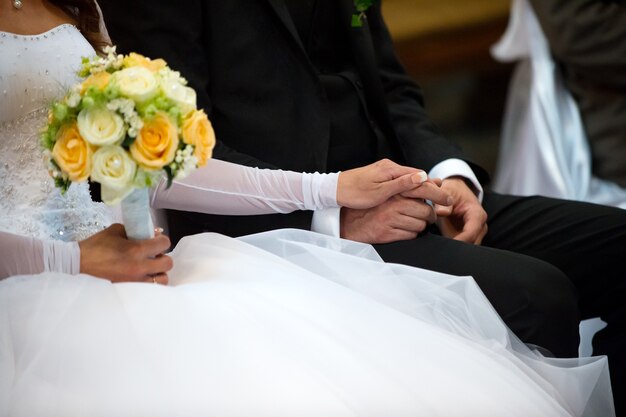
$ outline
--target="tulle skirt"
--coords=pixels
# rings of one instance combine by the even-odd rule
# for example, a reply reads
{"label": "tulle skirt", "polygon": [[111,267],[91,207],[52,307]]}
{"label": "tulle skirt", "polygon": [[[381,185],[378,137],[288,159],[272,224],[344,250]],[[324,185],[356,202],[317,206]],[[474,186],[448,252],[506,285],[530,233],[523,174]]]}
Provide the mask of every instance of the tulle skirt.
{"label": "tulle skirt", "polygon": [[14,277],[0,282],[0,415],[9,417],[82,416],[204,416],[325,416],[484,416],[614,416],[606,358],[550,359],[529,350],[511,334],[470,277],[459,277],[383,262],[370,246],[295,230],[285,230],[233,239],[211,233],[184,238],[172,253],[175,264],[168,286],[133,283],[116,284],[84,275],[72,276],[54,273]]}

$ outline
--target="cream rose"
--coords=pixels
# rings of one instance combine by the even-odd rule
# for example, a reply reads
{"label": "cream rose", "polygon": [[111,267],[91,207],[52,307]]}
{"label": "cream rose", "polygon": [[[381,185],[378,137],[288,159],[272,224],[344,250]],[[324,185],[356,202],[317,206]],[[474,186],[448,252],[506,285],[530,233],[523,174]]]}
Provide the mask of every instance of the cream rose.
{"label": "cream rose", "polygon": [[194,146],[194,155],[198,161],[198,166],[204,166],[212,155],[212,151],[215,144],[215,135],[211,124],[207,116],[202,110],[192,112],[184,121],[182,128],[182,137],[184,142]]}
{"label": "cream rose", "polygon": [[149,69],[141,66],[137,66],[135,67],[129,67],[114,73],[113,75],[115,84],[119,89],[121,94],[139,103],[145,102],[154,96],[158,91],[158,83],[157,79]]}
{"label": "cream rose", "polygon": [[196,109],[196,92],[191,88],[181,84],[178,80],[171,78],[164,78],[160,84],[161,90],[167,98],[174,102],[181,109],[183,117]]}
{"label": "cream rose", "polygon": [[176,125],[171,121],[167,113],[162,112],[158,112],[153,118],[144,120],[144,124],[133,143],[130,147],[130,151],[134,159],[142,166],[147,169],[160,169],[173,161],[179,142]]}
{"label": "cream rose", "polygon": [[137,165],[126,151],[121,146],[113,145],[108,145],[97,150],[93,155],[93,165],[91,179],[100,183],[102,187],[102,198],[105,203],[110,204],[114,204],[120,201],[132,191],[134,178],[137,170]]}
{"label": "cream rose", "polygon": [[122,141],[126,133],[126,129],[123,118],[115,112],[110,110],[102,106],[97,107],[87,108],[80,111],[77,118],[77,122],[80,133],[86,141],[93,145],[98,146],[117,144]]}
{"label": "cream rose", "polygon": [[52,152],[52,157],[61,170],[66,174],[71,181],[76,182],[80,182],[85,180],[89,177],[92,166],[92,150],[90,145],[81,137],[80,133],[75,124],[62,127],[57,134],[56,140]]}

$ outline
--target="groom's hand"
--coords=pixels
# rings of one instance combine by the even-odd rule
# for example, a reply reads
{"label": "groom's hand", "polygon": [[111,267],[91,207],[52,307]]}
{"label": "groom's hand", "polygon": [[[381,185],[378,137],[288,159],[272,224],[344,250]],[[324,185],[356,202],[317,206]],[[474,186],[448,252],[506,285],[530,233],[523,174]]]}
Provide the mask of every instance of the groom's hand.
{"label": "groom's hand", "polygon": [[437,223],[442,234],[444,236],[469,243],[480,245],[488,230],[487,223],[487,214],[475,194],[466,183],[464,179],[452,177],[443,181],[442,189],[449,193],[453,199],[453,205],[445,207],[436,205],[435,207],[438,218]]}
{"label": "groom's hand", "polygon": [[140,240],[128,240],[124,228],[121,224],[115,224],[84,240],[79,242],[80,252],[80,272],[107,279],[113,282],[122,282],[129,281],[167,284],[168,280],[167,272],[173,267],[172,259],[163,253],[170,247],[170,241],[168,237],[159,233],[152,239]]}
{"label": "groom's hand", "polygon": [[352,240],[368,243],[387,243],[402,240],[407,240],[416,238],[418,234],[424,231],[428,225],[434,223],[437,217],[432,205],[425,202],[427,200],[438,206],[445,207],[451,204],[451,196],[439,187],[440,182],[428,180],[419,187],[404,193],[395,195],[376,207],[363,210],[345,208],[341,209],[340,228],[341,237]]}

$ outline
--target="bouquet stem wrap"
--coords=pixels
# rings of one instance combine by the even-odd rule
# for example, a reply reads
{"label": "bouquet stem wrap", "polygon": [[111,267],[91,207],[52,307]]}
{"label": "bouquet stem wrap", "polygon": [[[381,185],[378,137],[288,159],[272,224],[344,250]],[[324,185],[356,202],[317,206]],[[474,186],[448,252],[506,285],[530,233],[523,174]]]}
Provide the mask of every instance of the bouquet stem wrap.
{"label": "bouquet stem wrap", "polygon": [[154,237],[154,227],[150,213],[149,198],[149,188],[136,188],[120,202],[123,221],[128,239],[139,240],[148,239]]}

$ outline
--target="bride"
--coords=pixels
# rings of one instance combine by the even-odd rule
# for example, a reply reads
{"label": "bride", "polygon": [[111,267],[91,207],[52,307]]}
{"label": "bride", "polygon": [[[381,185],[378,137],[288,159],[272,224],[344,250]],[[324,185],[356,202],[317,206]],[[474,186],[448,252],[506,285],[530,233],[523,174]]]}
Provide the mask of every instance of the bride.
{"label": "bride", "polygon": [[[160,255],[170,244],[164,235],[142,242],[128,242],[119,224],[103,229],[114,220],[109,209],[90,200],[87,185],[74,185],[64,198],[55,191],[41,161],[36,132],[45,122],[45,102],[58,97],[71,82],[80,57],[93,54],[104,38],[97,30],[97,6],[92,1],[26,0],[0,5],[0,159],[0,270],[11,277],[0,281],[0,416],[209,416],[418,416],[614,416],[606,358],[551,359],[529,350],[507,329],[471,278],[453,276],[382,262],[370,246],[290,229],[233,239],[208,233],[183,239],[170,255]],[[430,180],[421,184],[415,171],[382,164],[332,176],[256,170],[212,160],[210,167],[167,191],[155,191],[155,206],[175,205],[212,212],[240,210],[244,213],[313,209],[340,203],[366,205],[404,189],[444,202],[446,197]],[[391,177],[399,176],[359,199],[353,196],[375,182]],[[116,281],[167,282],[168,286]]]}

